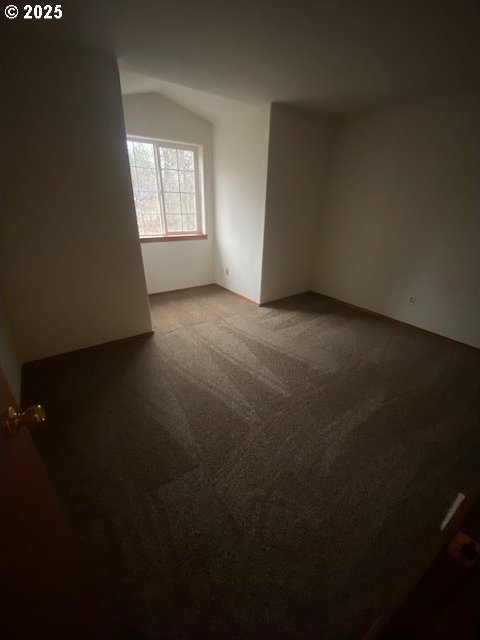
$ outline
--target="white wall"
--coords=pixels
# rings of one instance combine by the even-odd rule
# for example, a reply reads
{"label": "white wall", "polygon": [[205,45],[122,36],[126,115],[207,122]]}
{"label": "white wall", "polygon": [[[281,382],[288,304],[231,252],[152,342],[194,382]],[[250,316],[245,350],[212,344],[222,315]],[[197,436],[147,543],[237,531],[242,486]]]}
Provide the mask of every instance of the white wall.
{"label": "white wall", "polygon": [[327,164],[329,159],[332,125],[330,118],[290,106],[275,103],[271,105],[269,147],[261,294],[261,303],[307,291],[311,285],[311,272],[319,211],[323,205]]}
{"label": "white wall", "polygon": [[149,331],[151,326],[147,295],[138,239],[129,171],[118,72],[115,58],[107,54],[63,45],[28,44],[17,40],[9,42],[2,73],[2,94],[1,125],[3,161],[2,170],[2,270],[4,298],[14,340],[22,361],[37,359]]}
{"label": "white wall", "polygon": [[212,126],[209,122],[169,99],[157,93],[123,95],[123,106],[127,134],[201,145],[203,149],[205,218],[207,239],[151,243],[142,243],[141,247],[147,284],[148,294],[212,283],[214,278],[213,219],[213,157]]}
{"label": "white wall", "polygon": [[215,281],[219,284],[259,303],[260,297],[267,163],[269,127],[269,108],[265,106],[255,107],[236,102],[235,108],[225,113],[214,126],[215,205],[216,209],[215,226]]}
{"label": "white wall", "polygon": [[[479,150],[478,95],[465,95],[366,115],[348,120],[338,131],[326,204],[321,219],[312,287],[317,291],[472,345],[480,346],[480,316],[479,307],[480,273],[478,261],[480,233],[478,209]],[[409,296],[416,296],[416,305],[409,305]]]}

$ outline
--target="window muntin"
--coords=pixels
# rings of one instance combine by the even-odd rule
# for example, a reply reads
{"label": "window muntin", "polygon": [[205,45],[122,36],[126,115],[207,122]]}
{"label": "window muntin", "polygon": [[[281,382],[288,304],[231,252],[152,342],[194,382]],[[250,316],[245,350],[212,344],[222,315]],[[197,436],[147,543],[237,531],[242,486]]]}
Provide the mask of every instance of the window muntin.
{"label": "window muntin", "polygon": [[199,146],[128,137],[127,143],[139,233],[141,239],[158,236],[202,234],[201,186],[200,181]]}

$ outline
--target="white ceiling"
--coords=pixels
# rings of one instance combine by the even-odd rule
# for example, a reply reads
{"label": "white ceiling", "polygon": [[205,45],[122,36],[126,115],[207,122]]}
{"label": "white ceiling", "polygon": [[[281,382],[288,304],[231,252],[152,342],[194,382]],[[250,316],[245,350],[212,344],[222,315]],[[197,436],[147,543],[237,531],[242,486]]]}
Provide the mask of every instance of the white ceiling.
{"label": "white ceiling", "polygon": [[[70,0],[65,4],[62,23],[43,24],[41,28],[115,51],[127,67],[145,76],[252,103],[283,101],[332,110],[355,109],[402,102],[417,98],[472,90],[478,87],[479,67],[477,45],[479,16],[477,0],[246,0],[235,2],[228,0]],[[124,89],[131,90],[126,79]]]}
{"label": "white ceiling", "polygon": [[260,107],[255,104],[228,98],[182,85],[143,75],[129,69],[127,64],[120,62],[120,77],[122,89],[122,94],[157,93],[168,98],[212,123],[216,123],[253,112],[251,111]]}

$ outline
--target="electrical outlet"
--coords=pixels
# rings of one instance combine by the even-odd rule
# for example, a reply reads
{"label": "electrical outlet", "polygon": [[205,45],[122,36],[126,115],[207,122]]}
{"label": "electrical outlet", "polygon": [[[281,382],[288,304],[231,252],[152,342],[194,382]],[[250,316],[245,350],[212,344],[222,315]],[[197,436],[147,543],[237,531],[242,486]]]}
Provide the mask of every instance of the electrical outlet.
{"label": "electrical outlet", "polygon": [[229,268],[227,267],[225,267],[225,275],[228,276],[229,274]]}
{"label": "electrical outlet", "polygon": [[409,299],[409,304],[411,305],[415,305],[416,303],[416,296],[410,296]]}

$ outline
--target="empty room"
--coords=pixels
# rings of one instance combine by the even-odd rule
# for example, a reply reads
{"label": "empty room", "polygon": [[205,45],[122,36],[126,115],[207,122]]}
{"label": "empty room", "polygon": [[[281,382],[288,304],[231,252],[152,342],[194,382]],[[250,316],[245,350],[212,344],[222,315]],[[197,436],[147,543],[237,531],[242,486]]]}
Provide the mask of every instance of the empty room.
{"label": "empty room", "polygon": [[473,0],[248,2],[124,0],[89,3],[71,0],[59,5],[2,5],[0,128],[2,144],[1,230],[2,516],[1,545],[2,631],[5,638],[140,640],[471,640],[479,633],[480,538],[479,437],[480,411],[480,247],[479,186],[480,168],[478,5]]}

